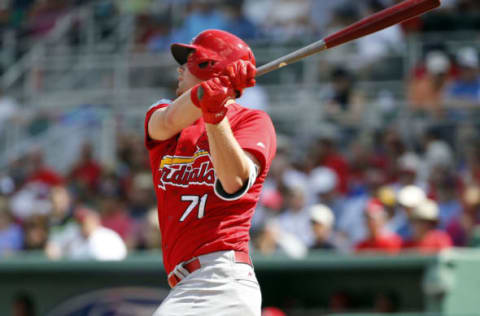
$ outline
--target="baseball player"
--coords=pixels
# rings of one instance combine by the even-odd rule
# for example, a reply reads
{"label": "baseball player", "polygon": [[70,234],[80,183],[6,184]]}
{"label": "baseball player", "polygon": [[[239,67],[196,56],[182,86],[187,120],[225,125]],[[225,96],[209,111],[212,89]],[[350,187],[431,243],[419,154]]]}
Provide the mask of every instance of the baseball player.
{"label": "baseball player", "polygon": [[158,203],[158,214],[162,239],[163,259],[171,290],[154,315],[257,315],[261,314],[261,294],[249,255],[248,243],[251,220],[263,183],[276,150],[276,139],[273,125],[268,115],[264,112],[243,107],[233,101],[244,89],[255,85],[255,59],[251,50],[245,42],[230,33],[218,30],[206,30],[197,35],[191,44],[172,44],[171,49],[174,58],[179,63],[177,97],[173,102],[161,101],[153,105],[147,113],[145,121],[146,145],[148,149]]}

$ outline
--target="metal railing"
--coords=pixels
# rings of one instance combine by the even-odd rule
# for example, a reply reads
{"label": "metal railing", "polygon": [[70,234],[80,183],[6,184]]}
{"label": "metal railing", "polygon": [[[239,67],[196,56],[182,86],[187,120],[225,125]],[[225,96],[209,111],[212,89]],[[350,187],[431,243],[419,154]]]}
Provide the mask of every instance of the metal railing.
{"label": "metal railing", "polygon": [[[267,110],[274,123],[277,134],[287,136],[295,141],[292,150],[305,154],[314,139],[325,135],[336,139],[342,149],[347,149],[350,143],[360,138],[373,137],[376,131],[387,128],[396,129],[411,148],[418,144],[419,138],[430,126],[442,127],[458,158],[465,154],[464,142],[458,141],[461,129],[480,126],[480,113],[472,112],[462,120],[447,118],[440,119],[412,111],[407,104],[400,100],[393,100],[395,108],[385,112],[380,101],[370,100],[365,103],[364,111],[354,120],[345,121],[344,113],[337,116],[327,115],[322,97],[312,88],[296,91],[303,95],[301,102],[291,103],[288,98],[277,103],[273,100]],[[124,133],[132,133],[142,139],[145,113],[152,102],[136,103],[134,107],[129,99],[121,104],[85,104],[80,106],[48,111],[48,127],[43,132],[33,135],[29,131],[28,125],[11,124],[6,126],[0,137],[0,169],[7,167],[10,162],[26,154],[33,149],[41,147],[46,154],[46,161],[63,171],[69,168],[84,141],[91,142],[105,165],[114,165],[116,161],[116,135]],[[267,93],[274,99],[290,94],[288,90],[279,93],[282,87],[266,87]],[[26,116],[35,117],[35,112]]]}

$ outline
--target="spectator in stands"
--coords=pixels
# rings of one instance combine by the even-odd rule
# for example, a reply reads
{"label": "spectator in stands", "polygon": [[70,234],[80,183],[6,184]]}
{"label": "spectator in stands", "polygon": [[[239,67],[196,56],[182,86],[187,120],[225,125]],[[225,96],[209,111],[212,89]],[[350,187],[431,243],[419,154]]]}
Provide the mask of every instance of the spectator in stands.
{"label": "spectator in stands", "polygon": [[[342,206],[343,210],[342,215],[336,222],[336,233],[335,237],[337,247],[341,250],[347,252],[352,251],[356,244],[366,239],[368,234],[367,227],[365,220],[365,210],[372,197],[377,197],[386,208],[387,199],[383,196],[380,196],[377,192],[385,182],[382,174],[377,167],[369,167],[366,171],[364,180],[365,190],[362,194],[350,195],[345,198]],[[382,197],[384,201],[379,198]]]}
{"label": "spectator in stands", "polygon": [[413,237],[412,241],[405,244],[405,248],[412,248],[422,252],[436,252],[448,248],[452,246],[452,241],[447,233],[437,228],[439,217],[439,210],[437,204],[432,200],[426,199],[414,208],[410,217],[412,222],[413,232]]}
{"label": "spectator in stands", "polygon": [[325,111],[328,119],[350,126],[356,126],[361,120],[364,113],[365,97],[361,91],[355,87],[355,81],[352,73],[342,66],[339,66],[334,68],[330,74],[331,85],[326,92]]}
{"label": "spectator in stands", "polygon": [[128,212],[131,217],[135,219],[140,219],[144,217],[148,212],[152,206],[156,205],[155,197],[154,192],[152,189],[152,179],[150,174],[140,172],[133,175],[132,182],[127,194],[128,198],[127,203]]}
{"label": "spectator in stands", "polygon": [[[260,204],[265,206],[273,211],[279,211],[283,209],[285,204],[285,200],[284,198],[289,188],[299,186],[307,186],[308,178],[306,174],[294,168],[287,153],[278,152],[272,163],[263,191],[262,196],[260,200]],[[308,195],[308,202],[310,202],[310,196]]]}
{"label": "spectator in stands", "polygon": [[395,189],[391,186],[386,185],[379,187],[376,191],[374,196],[383,206],[387,214],[387,219],[386,226],[389,231],[399,234],[399,227],[403,221],[404,216],[404,212],[401,212],[400,208],[398,204]]}
{"label": "spectator in stands", "polygon": [[94,156],[93,147],[91,143],[85,143],[82,147],[78,160],[74,164],[70,171],[69,180],[70,183],[74,182],[77,189],[90,191],[92,194],[98,187],[98,186],[102,172],[102,169],[99,163],[95,160]]}
{"label": "spectator in stands", "polygon": [[462,201],[463,211],[460,217],[452,220],[445,229],[451,238],[455,246],[479,246],[479,228],[478,224],[480,223],[480,187],[474,183],[466,187],[462,195]]}
{"label": "spectator in stands", "polygon": [[423,170],[423,162],[418,155],[411,151],[408,151],[403,154],[397,159],[397,170],[396,181],[392,183],[392,186],[398,189],[408,185],[416,185],[422,187],[424,186],[425,178],[428,176],[422,174]]}
{"label": "spectator in stands", "polygon": [[265,219],[265,223],[261,230],[257,234],[258,236],[255,241],[257,247],[260,252],[266,255],[278,253],[282,253],[295,258],[301,258],[307,254],[308,247],[313,241],[313,234],[310,224],[310,216],[307,208],[305,204],[305,188],[298,184],[296,186],[288,187],[285,196],[285,204],[286,210],[278,216],[269,216]]}
{"label": "spectator in stands", "polygon": [[9,209],[8,202],[7,198],[0,196],[0,258],[7,256],[16,252],[22,249],[23,245],[23,233],[22,229],[19,225],[15,223]]}
{"label": "spectator in stands", "polygon": [[374,251],[393,253],[398,252],[402,246],[402,240],[400,236],[387,230],[386,226],[388,215],[380,201],[373,199],[366,205],[365,214],[368,231],[368,237],[355,246],[357,252]]}
{"label": "spectator in stands", "polygon": [[297,238],[308,247],[313,243],[313,233],[311,227],[309,210],[306,204],[306,191],[304,187],[300,186],[297,186],[289,189],[286,198],[286,210],[277,217],[278,228],[283,232],[289,233]]}
{"label": "spectator in stands", "polygon": [[132,246],[134,227],[134,222],[128,213],[125,205],[125,201],[115,192],[104,191],[100,193],[99,200],[99,209],[101,217],[101,225],[112,230],[119,234],[129,247]]}
{"label": "spectator in stands", "polygon": [[439,226],[441,229],[445,229],[450,225],[451,221],[457,220],[461,217],[463,209],[459,199],[460,194],[463,190],[463,186],[456,173],[453,169],[442,166],[436,166],[432,171],[430,179],[431,189],[429,196],[435,199],[438,204],[439,214],[438,213]]}
{"label": "spectator in stands", "polygon": [[293,258],[302,258],[307,255],[308,251],[307,247],[298,237],[291,233],[283,230],[282,230],[279,225],[275,218],[266,223],[262,230],[258,235],[255,241],[255,245],[259,252],[264,255],[283,254]]}
{"label": "spectator in stands", "polygon": [[74,205],[74,202],[70,193],[66,187],[62,186],[58,186],[50,189],[50,198],[52,207],[49,216],[50,225],[53,226],[62,225],[71,218]]}
{"label": "spectator in stands", "polygon": [[332,135],[323,135],[313,144],[312,149],[311,159],[313,159],[314,167],[325,167],[334,171],[336,176],[336,190],[341,194],[346,194],[348,191],[349,169],[348,163],[341,153],[337,149],[336,136]]}
{"label": "spectator in stands", "polygon": [[336,174],[332,169],[325,167],[318,167],[313,169],[309,176],[309,182],[308,187],[311,191],[313,198],[313,203],[321,203],[329,207],[333,211],[336,221],[341,221],[344,211],[344,200],[342,196],[340,196],[337,190],[338,182],[338,178]]}
{"label": "spectator in stands", "polygon": [[155,249],[161,251],[161,234],[159,231],[158,212],[156,207],[149,210],[136,226],[135,243],[135,249],[143,249],[150,250]]}
{"label": "spectator in stands", "polygon": [[10,199],[10,205],[11,211],[14,217],[21,222],[28,220],[31,217],[36,215],[47,216],[51,211],[52,205],[49,197],[50,191],[50,187],[40,182],[34,182],[23,185],[21,189],[13,194]]}
{"label": "spectator in stands", "polygon": [[[283,211],[286,205],[286,201],[285,197],[289,187],[302,186],[306,186],[307,180],[307,176],[303,173],[293,168],[287,153],[288,141],[282,141],[283,137],[277,135],[277,153],[272,163],[271,167],[261,194],[260,199],[252,219],[252,233],[257,233],[262,231],[265,224],[271,219]],[[308,194],[307,199],[307,204],[310,202],[311,198]]]}
{"label": "spectator in stands", "polygon": [[335,220],[333,213],[327,206],[320,204],[316,204],[309,208],[311,224],[314,237],[313,242],[310,246],[310,249],[334,249],[335,247],[332,232]]}
{"label": "spectator in stands", "polygon": [[427,197],[424,190],[418,186],[412,185],[407,185],[399,190],[397,194],[397,198],[400,208],[398,211],[398,216],[393,227],[394,231],[400,235],[404,241],[409,241],[412,237],[412,231],[411,224],[409,219],[412,213],[414,208],[421,204]]}
{"label": "spectator in stands", "polygon": [[43,250],[46,245],[48,237],[48,220],[47,216],[35,214],[27,218],[23,223],[23,227],[25,234],[24,245],[24,249],[29,250]]}
{"label": "spectator in stands", "polygon": [[[99,214],[95,211],[84,207],[81,207],[75,210],[75,218],[80,227],[80,229],[70,235],[68,240],[61,245],[56,245],[60,250],[59,258],[106,260],[121,260],[125,258],[127,254],[127,249],[121,237],[115,232],[107,228],[101,226],[101,222]],[[57,259],[56,256],[51,259]]]}
{"label": "spectator in stands", "polygon": [[373,147],[370,141],[365,141],[362,139],[354,139],[348,148],[348,160],[349,170],[348,193],[350,196],[355,195],[363,195],[368,191],[367,182],[367,177],[370,167],[375,166],[375,159],[373,151]]}
{"label": "spectator in stands", "polygon": [[266,9],[267,14],[263,22],[263,27],[267,35],[275,41],[282,42],[287,42],[293,40],[298,40],[306,37],[312,34],[313,28],[310,21],[310,1],[306,0],[288,0],[272,1],[270,0]]}
{"label": "spectator in stands", "polygon": [[480,86],[479,63],[479,59],[477,50],[471,47],[467,47],[459,50],[456,57],[460,70],[459,77],[453,81],[447,92],[448,104],[453,109],[464,108],[469,109],[476,108],[480,103]]}
{"label": "spectator in stands", "polygon": [[443,51],[436,50],[428,53],[425,59],[426,69],[426,73],[419,77],[413,77],[408,84],[408,94],[407,99],[409,107],[414,111],[424,113],[436,117],[442,117],[443,115],[446,89],[451,79],[449,75],[450,73],[450,61],[447,55]]}
{"label": "spectator in stands", "polygon": [[379,139],[380,139],[378,151],[376,153],[377,164],[383,172],[386,183],[396,183],[399,179],[401,171],[398,167],[402,166],[399,163],[402,156],[408,153],[407,147],[403,138],[398,131],[389,127],[380,130]]}
{"label": "spectator in stands", "polygon": [[450,146],[444,139],[442,134],[442,130],[431,128],[425,132],[422,140],[424,151],[424,158],[423,171],[427,177],[436,167],[450,168],[454,168],[454,154]]}
{"label": "spectator in stands", "polygon": [[64,181],[60,174],[55,170],[49,166],[46,165],[44,161],[44,153],[42,149],[36,148],[30,152],[29,158],[30,170],[29,174],[26,180],[26,183],[32,183],[37,182],[45,185],[49,187],[57,186],[62,185]]}
{"label": "spectator in stands", "polygon": [[73,218],[72,216],[73,212],[73,202],[69,191],[64,187],[54,187],[50,193],[50,199],[52,203],[52,210],[49,217],[49,231],[48,240],[45,248],[45,252],[48,257],[52,259],[58,259],[61,257],[63,249],[68,248],[68,244],[75,235],[79,233],[79,226]]}

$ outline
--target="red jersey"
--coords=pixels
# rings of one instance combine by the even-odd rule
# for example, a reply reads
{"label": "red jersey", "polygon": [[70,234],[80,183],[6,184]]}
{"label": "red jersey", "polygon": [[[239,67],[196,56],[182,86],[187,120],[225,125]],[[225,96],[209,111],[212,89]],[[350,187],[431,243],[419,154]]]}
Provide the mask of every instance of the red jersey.
{"label": "red jersey", "polygon": [[420,241],[416,242],[411,242],[405,245],[406,248],[415,248],[421,252],[428,253],[436,252],[452,247],[453,243],[450,237],[446,232],[439,230],[435,229],[428,232]]}
{"label": "red jersey", "polygon": [[260,163],[261,169],[253,186],[241,198],[231,199],[224,198],[215,190],[216,176],[209,152],[209,145],[204,123],[202,118],[173,137],[164,141],[153,140],[148,135],[148,121],[154,111],[169,104],[160,103],[149,108],[145,120],[146,146],[149,152],[150,161],[157,198],[158,214],[162,239],[163,261],[168,274],[177,264],[193,257],[212,252],[224,250],[234,250],[248,252],[249,232],[252,217],[265,179],[276,150],[276,139],[273,125],[269,117],[265,112],[245,108],[237,104],[230,104],[227,114],[234,136],[242,148],[252,154]]}
{"label": "red jersey", "polygon": [[357,244],[355,248],[358,252],[365,251],[379,251],[391,253],[395,253],[401,250],[402,244],[402,239],[398,235],[391,233],[387,233],[389,234],[384,234],[374,239],[368,239],[361,242]]}
{"label": "red jersey", "polygon": [[55,171],[54,170],[47,167],[43,167],[33,172],[33,174],[25,181],[28,182],[41,182],[51,187],[56,186],[62,185],[63,184],[63,180],[61,176]]}
{"label": "red jersey", "polygon": [[80,180],[87,184],[90,189],[94,190],[98,183],[101,176],[102,170],[101,166],[93,160],[89,160],[78,165],[72,170],[71,175],[74,179]]}

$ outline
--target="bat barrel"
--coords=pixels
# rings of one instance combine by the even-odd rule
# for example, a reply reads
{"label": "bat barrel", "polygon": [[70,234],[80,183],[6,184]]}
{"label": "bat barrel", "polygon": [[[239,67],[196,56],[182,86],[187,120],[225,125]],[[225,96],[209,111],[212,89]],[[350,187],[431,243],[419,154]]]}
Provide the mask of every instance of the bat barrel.
{"label": "bat barrel", "polygon": [[408,0],[376,13],[357,22],[340,31],[325,38],[327,48],[331,48],[355,39],[362,37],[417,16],[427,12],[441,5],[440,0]]}
{"label": "bat barrel", "polygon": [[396,5],[376,13],[353,24],[340,31],[333,34],[319,41],[313,43],[307,46],[259,67],[256,74],[257,77],[280,68],[314,54],[323,50],[331,48],[356,39],[381,30],[425,13],[441,5],[440,0],[406,0]]}

